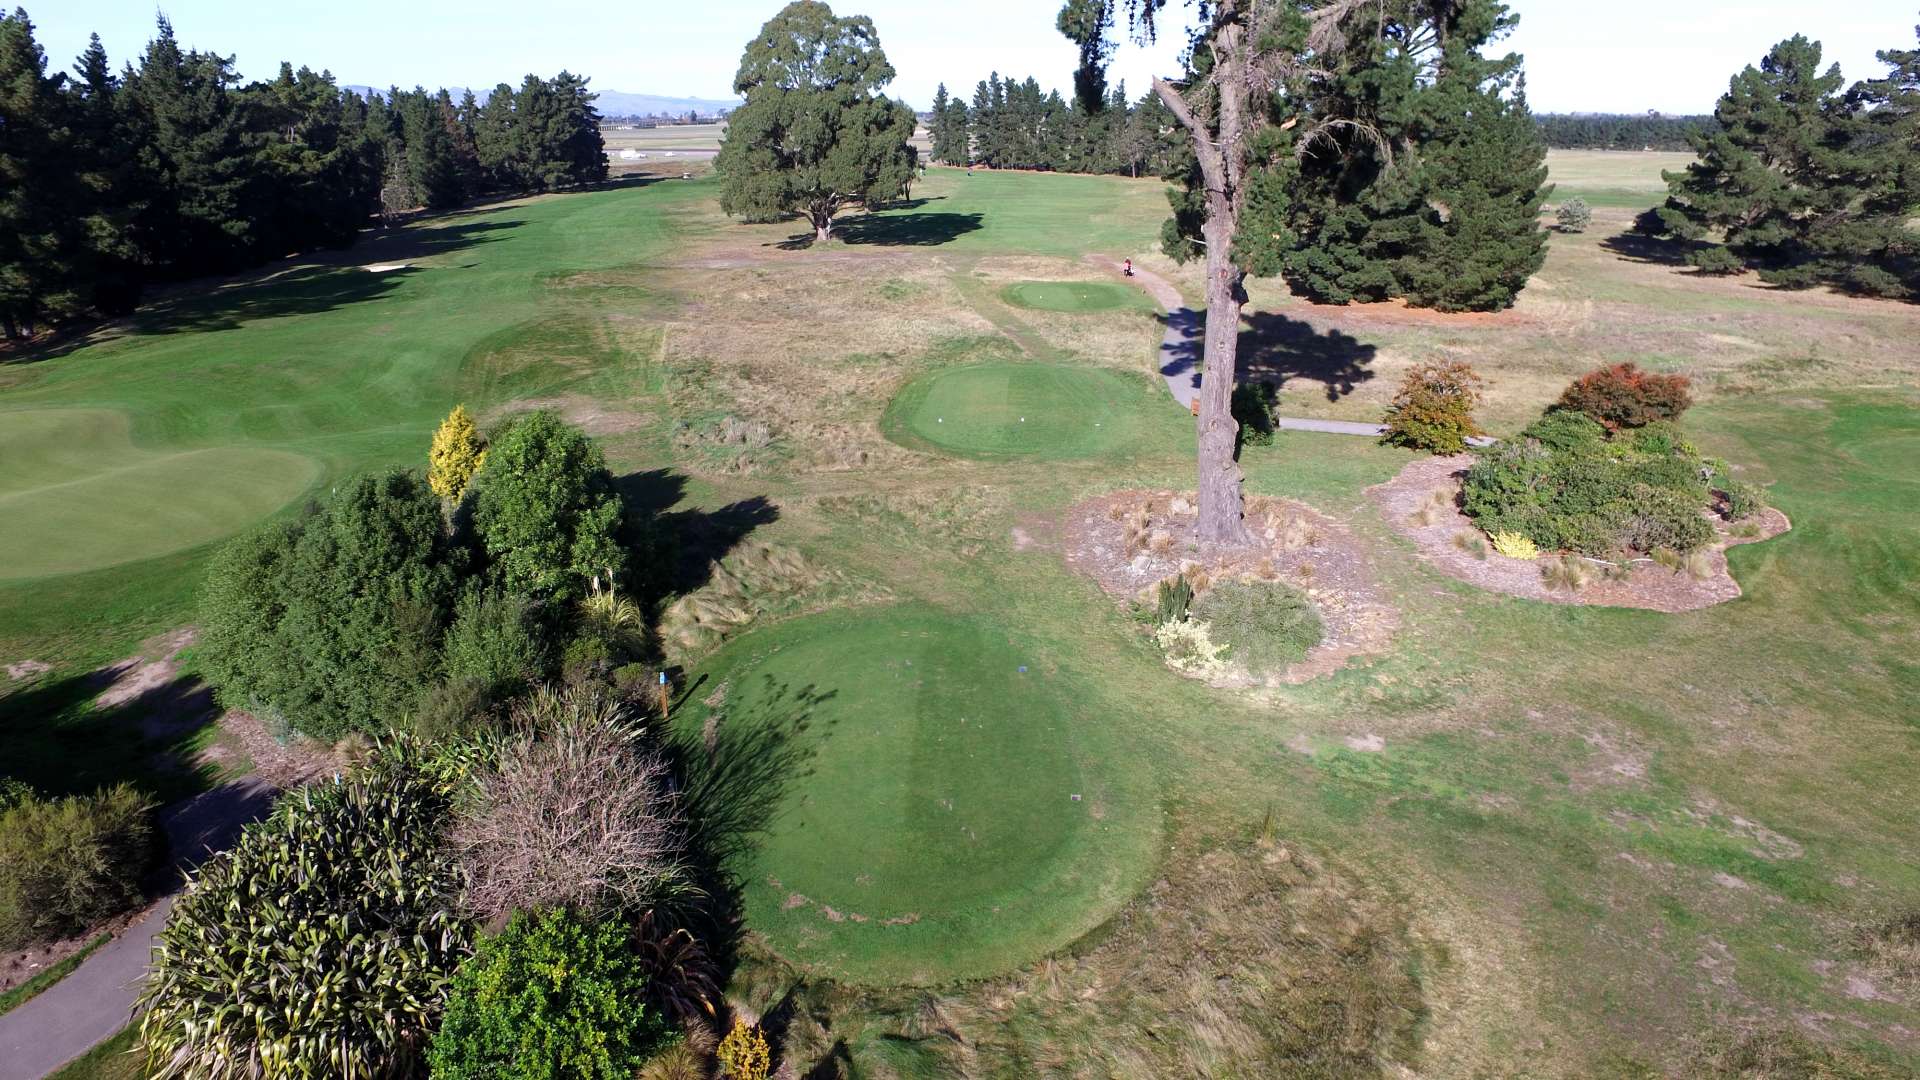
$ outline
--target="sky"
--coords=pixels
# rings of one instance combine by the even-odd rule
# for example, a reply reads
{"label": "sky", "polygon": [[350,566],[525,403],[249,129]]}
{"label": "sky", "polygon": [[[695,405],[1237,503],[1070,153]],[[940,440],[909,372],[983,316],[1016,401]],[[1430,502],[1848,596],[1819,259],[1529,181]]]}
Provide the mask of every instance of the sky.
{"label": "sky", "polygon": [[[489,0],[160,0],[184,44],[235,56],[244,77],[270,77],[282,59],[333,72],[343,84],[488,87],[533,72],[549,76],[563,68],[590,76],[598,89],[685,97],[728,98],[742,46],[779,7],[779,0],[545,0],[533,8]],[[1734,72],[1759,60],[1772,44],[1797,32],[1821,41],[1850,80],[1878,75],[1877,49],[1914,46],[1920,0],[1508,0],[1523,21],[1504,47],[1524,53],[1534,111],[1708,112]],[[870,14],[898,77],[888,92],[924,109],[941,81],[964,95],[993,69],[1069,91],[1076,52],[1053,28],[1059,0],[831,0],[839,14]],[[85,47],[89,32],[99,32],[116,66],[139,51],[151,35],[156,7],[152,0],[13,0],[27,5],[52,67],[63,68]],[[1138,97],[1153,74],[1177,72],[1178,33],[1149,48],[1128,42],[1121,50],[1110,74]]]}

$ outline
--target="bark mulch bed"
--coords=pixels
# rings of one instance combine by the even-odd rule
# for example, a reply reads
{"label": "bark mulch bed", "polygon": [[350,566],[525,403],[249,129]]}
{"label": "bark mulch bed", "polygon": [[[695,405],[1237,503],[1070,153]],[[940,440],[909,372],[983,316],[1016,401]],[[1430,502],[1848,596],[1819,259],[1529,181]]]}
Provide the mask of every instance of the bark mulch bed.
{"label": "bark mulch bed", "polygon": [[1283,671],[1258,677],[1238,668],[1213,684],[1244,687],[1296,684],[1342,669],[1352,659],[1384,652],[1399,624],[1399,615],[1376,579],[1369,556],[1347,528],[1298,501],[1259,497],[1246,499],[1246,519],[1257,541],[1246,548],[1220,549],[1195,543],[1192,533],[1197,514],[1191,495],[1170,491],[1121,491],[1082,502],[1067,511],[1063,541],[1068,567],[1094,579],[1107,593],[1124,602],[1155,605],[1159,583],[1185,572],[1190,580],[1223,581],[1238,578],[1284,581],[1303,591],[1320,613],[1325,630],[1321,643]]}
{"label": "bark mulch bed", "polygon": [[[1461,482],[1473,459],[1472,454],[1421,458],[1409,464],[1393,479],[1366,490],[1390,525],[1416,545],[1422,558],[1451,577],[1488,590],[1552,603],[1640,608],[1670,613],[1698,610],[1740,597],[1742,590],[1729,572],[1724,552],[1727,547],[1769,539],[1791,528],[1786,515],[1769,507],[1739,527],[1713,517],[1719,541],[1704,551],[1708,574],[1700,579],[1647,560],[1635,560],[1628,576],[1611,581],[1594,562],[1592,580],[1577,592],[1548,586],[1540,571],[1548,556],[1532,561],[1504,557],[1487,550],[1484,558],[1458,542],[1483,537],[1469,518],[1457,508]],[[1753,535],[1737,536],[1732,531],[1749,523],[1757,528]]]}

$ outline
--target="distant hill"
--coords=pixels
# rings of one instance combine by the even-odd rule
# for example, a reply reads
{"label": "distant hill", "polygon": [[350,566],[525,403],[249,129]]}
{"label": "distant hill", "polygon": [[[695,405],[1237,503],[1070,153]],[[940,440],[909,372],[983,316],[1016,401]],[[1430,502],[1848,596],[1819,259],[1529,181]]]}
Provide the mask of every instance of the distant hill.
{"label": "distant hill", "polygon": [[[710,99],[627,93],[618,91],[596,90],[598,97],[595,105],[603,116],[682,116],[689,112],[710,115],[737,107],[741,102],[737,99]],[[363,97],[384,96],[385,90],[362,85],[349,85],[344,87]],[[456,103],[466,94],[465,88],[453,87],[448,89]],[[477,99],[484,104],[492,88],[474,90]]]}

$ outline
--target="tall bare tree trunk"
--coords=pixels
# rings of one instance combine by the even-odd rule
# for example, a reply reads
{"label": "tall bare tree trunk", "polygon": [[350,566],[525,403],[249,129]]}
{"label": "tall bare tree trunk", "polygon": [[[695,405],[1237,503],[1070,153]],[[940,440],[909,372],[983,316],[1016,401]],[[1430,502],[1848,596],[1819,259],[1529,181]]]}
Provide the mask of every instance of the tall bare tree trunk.
{"label": "tall bare tree trunk", "polygon": [[1207,244],[1206,300],[1207,305],[1197,431],[1198,512],[1195,537],[1203,542],[1232,545],[1248,544],[1251,538],[1245,526],[1242,492],[1243,473],[1235,459],[1239,425],[1231,413],[1231,398],[1237,375],[1237,348],[1242,306],[1246,301],[1241,272],[1230,257],[1236,229],[1231,215],[1211,212],[1203,231]]}
{"label": "tall bare tree trunk", "polygon": [[1241,310],[1246,301],[1242,270],[1233,262],[1233,247],[1245,195],[1242,157],[1248,133],[1246,66],[1246,29],[1240,22],[1240,5],[1233,0],[1217,0],[1214,48],[1216,67],[1210,78],[1218,91],[1212,118],[1198,116],[1176,86],[1156,77],[1153,88],[1191,137],[1205,187],[1207,214],[1202,233],[1206,248],[1206,324],[1197,428],[1198,513],[1195,538],[1204,543],[1239,546],[1252,542],[1244,521],[1241,471],[1234,457],[1239,427],[1231,414],[1231,399],[1237,372],[1237,349]]}

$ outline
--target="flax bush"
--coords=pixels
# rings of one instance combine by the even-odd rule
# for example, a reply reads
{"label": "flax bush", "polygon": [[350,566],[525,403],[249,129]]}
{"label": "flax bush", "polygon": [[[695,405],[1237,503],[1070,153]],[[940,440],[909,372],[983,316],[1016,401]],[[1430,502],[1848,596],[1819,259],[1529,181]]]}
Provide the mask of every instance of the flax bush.
{"label": "flax bush", "polygon": [[386,745],[344,781],[324,783],[286,795],[267,820],[246,829],[236,847],[208,862],[189,884],[157,940],[138,1030],[156,1080],[320,1077],[371,1080],[405,1074],[416,1066],[439,1014],[449,980],[472,943],[471,927],[454,913],[460,890],[460,871],[441,845],[447,808],[466,767],[405,742]]}

